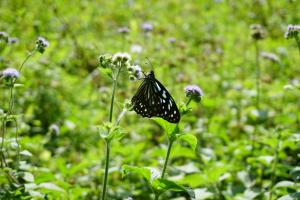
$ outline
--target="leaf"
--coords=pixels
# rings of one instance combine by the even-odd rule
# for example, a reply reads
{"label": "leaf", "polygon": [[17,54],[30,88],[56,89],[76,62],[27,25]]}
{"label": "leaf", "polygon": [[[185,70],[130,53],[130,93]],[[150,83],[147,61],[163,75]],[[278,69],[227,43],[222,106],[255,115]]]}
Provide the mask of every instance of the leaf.
{"label": "leaf", "polygon": [[112,79],[113,79],[112,74],[112,69],[110,68],[101,68],[103,67],[99,68],[101,67],[97,68],[101,71],[100,72],[106,75]]}
{"label": "leaf", "polygon": [[107,122],[102,125],[97,127],[100,135],[102,138],[108,140],[109,142],[115,140],[119,140],[123,138],[125,134],[125,132],[118,126],[117,126],[110,122]]}
{"label": "leaf", "polygon": [[195,199],[198,200],[202,200],[209,199],[213,197],[214,193],[210,192],[209,192],[207,188],[199,188],[194,190],[195,194]]}
{"label": "leaf", "polygon": [[53,183],[45,182],[47,183],[42,183],[37,186],[37,188],[41,189],[45,189],[59,192],[65,192],[65,190]]}
{"label": "leaf", "polygon": [[32,173],[28,172],[23,172],[22,175],[22,179],[26,181],[27,182],[34,182],[34,177]]}
{"label": "leaf", "polygon": [[250,178],[249,174],[247,174],[249,173],[245,171],[241,171],[237,173],[237,176],[246,188],[250,188],[254,183]]}
{"label": "leaf", "polygon": [[295,183],[291,181],[282,181],[278,182],[275,186],[275,188],[286,187],[288,187],[293,188],[295,185]]}
{"label": "leaf", "polygon": [[171,191],[178,192],[184,192],[190,196],[191,198],[195,198],[195,194],[193,190],[191,188],[187,188],[176,183],[172,181],[165,179],[157,178],[159,179],[155,179],[152,184],[153,189],[159,194],[161,194],[169,190]]}
{"label": "leaf", "polygon": [[291,193],[287,195],[285,195],[276,200],[299,200],[300,196],[300,192],[293,192],[295,193]]}
{"label": "leaf", "polygon": [[139,167],[126,165],[123,165],[122,168],[122,177],[124,177],[131,173],[134,173],[139,175],[143,177],[149,182],[151,181],[151,170],[147,168],[143,167]]}
{"label": "leaf", "polygon": [[176,135],[180,133],[180,130],[178,124],[171,123],[167,121],[160,118],[153,118],[154,121],[163,128],[163,129],[167,134],[170,139],[174,139]]}
{"label": "leaf", "polygon": [[21,155],[29,157],[32,157],[32,153],[27,150],[24,150],[20,152],[20,156]]}
{"label": "leaf", "polygon": [[195,151],[197,146],[197,139],[194,135],[190,134],[180,134],[178,138],[183,141],[187,142],[191,148]]}
{"label": "leaf", "polygon": [[300,181],[300,167],[295,167],[291,172],[291,174],[292,178],[296,181]]}

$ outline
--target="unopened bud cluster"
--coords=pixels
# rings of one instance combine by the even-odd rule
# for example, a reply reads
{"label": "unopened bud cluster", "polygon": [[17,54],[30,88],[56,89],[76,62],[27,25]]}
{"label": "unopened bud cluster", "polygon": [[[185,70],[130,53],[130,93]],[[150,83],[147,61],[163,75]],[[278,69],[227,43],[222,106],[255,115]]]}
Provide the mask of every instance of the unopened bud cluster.
{"label": "unopened bud cluster", "polygon": [[265,38],[265,33],[262,26],[259,24],[254,24],[250,26],[251,30],[251,37],[255,40],[261,40]]}

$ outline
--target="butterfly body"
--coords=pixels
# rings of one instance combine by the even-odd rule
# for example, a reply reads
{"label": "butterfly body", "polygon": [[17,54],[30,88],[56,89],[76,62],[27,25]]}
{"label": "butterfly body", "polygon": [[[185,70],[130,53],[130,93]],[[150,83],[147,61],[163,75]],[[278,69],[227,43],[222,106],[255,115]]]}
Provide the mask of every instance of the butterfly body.
{"label": "butterfly body", "polygon": [[172,123],[178,123],[180,120],[180,114],[176,104],[173,98],[162,84],[156,79],[153,70],[147,76],[146,74],[137,92],[132,99],[133,108],[135,112],[143,117],[149,117],[147,118],[156,117],[160,117]]}

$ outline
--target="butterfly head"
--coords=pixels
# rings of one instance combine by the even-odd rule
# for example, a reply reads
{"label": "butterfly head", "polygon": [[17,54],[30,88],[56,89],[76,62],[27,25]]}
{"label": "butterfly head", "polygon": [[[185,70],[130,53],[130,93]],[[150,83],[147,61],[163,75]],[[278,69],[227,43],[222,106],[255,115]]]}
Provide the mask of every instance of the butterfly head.
{"label": "butterfly head", "polygon": [[149,73],[149,74],[146,75],[146,78],[150,78],[151,79],[155,78],[154,71],[152,69]]}

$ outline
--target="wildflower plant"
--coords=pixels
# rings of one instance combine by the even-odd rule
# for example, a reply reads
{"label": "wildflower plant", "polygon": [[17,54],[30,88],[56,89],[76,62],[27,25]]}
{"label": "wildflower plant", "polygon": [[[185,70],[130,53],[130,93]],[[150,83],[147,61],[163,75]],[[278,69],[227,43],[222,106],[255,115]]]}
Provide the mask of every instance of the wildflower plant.
{"label": "wildflower plant", "polygon": [[[37,43],[36,47],[30,52],[29,52],[27,56],[20,66],[18,70],[14,68],[8,68],[4,70],[0,73],[0,80],[3,80],[4,85],[9,89],[8,107],[7,112],[3,113],[2,114],[1,118],[2,122],[1,131],[1,147],[0,151],[1,155],[1,167],[7,167],[8,165],[6,161],[5,154],[5,150],[4,146],[5,142],[6,128],[8,122],[11,121],[15,123],[16,131],[16,135],[15,139],[17,146],[17,150],[18,160],[19,162],[19,156],[20,148],[18,140],[18,135],[17,114],[16,116],[13,110],[14,108],[14,90],[16,86],[19,86],[16,82],[20,75],[21,71],[23,67],[32,55],[41,48],[41,45],[43,45],[43,53],[48,46],[49,46],[49,42],[46,39],[42,38],[43,42],[40,41],[42,37],[39,37],[36,43]],[[8,37],[8,34],[0,34],[2,39],[6,36]]]}
{"label": "wildflower plant", "polygon": [[[8,96],[7,100],[8,104],[8,108],[1,111],[0,114],[1,125],[0,146],[0,167],[1,177],[3,177],[3,181],[1,181],[2,187],[0,193],[0,198],[9,199],[15,199],[24,198],[28,198],[29,194],[25,194],[24,189],[27,182],[31,182],[34,180],[34,176],[26,169],[22,168],[26,161],[21,161],[21,155],[28,156],[33,156],[30,152],[26,150],[21,151],[21,147],[19,143],[18,122],[19,115],[14,112],[15,88],[21,85],[17,83],[19,76],[20,78],[21,71],[23,67],[29,59],[36,51],[38,47],[36,46],[27,56],[18,69],[14,68],[7,68],[0,72],[0,80],[3,85],[5,89],[8,89]],[[7,138],[7,132],[9,123],[14,126],[12,127],[15,131],[15,138],[13,139]],[[8,146],[15,150],[12,155],[8,150]],[[14,155],[17,158],[13,158]]]}
{"label": "wildflower plant", "polygon": [[114,105],[115,95],[118,84],[119,77],[121,72],[128,71],[131,77],[136,77],[138,73],[137,73],[140,69],[135,66],[131,66],[131,56],[127,53],[117,53],[113,55],[100,55],[99,60],[99,69],[109,77],[112,81],[112,93],[111,97],[108,122],[104,123],[103,125],[99,126],[99,130],[100,136],[104,139],[106,147],[105,168],[103,179],[101,198],[102,200],[106,199],[106,193],[108,182],[108,173],[110,157],[111,145],[112,141],[121,139],[124,135],[124,132],[119,125],[122,118],[129,109],[130,111],[130,107],[125,101],[124,107],[122,111],[114,122],[113,121]]}
{"label": "wildflower plant", "polygon": [[287,31],[285,33],[285,38],[288,39],[292,39],[294,38],[297,44],[299,51],[300,54],[300,40],[299,36],[300,32],[300,25],[290,25],[287,27]]}
{"label": "wildflower plant", "polygon": [[[145,167],[139,167],[127,165],[122,166],[123,173],[122,171],[123,177],[133,173],[141,176],[146,179],[151,188],[154,193],[154,199],[158,200],[161,195],[167,191],[182,192],[188,194],[191,198],[195,198],[194,191],[190,188],[180,185],[173,181],[169,180],[165,178],[167,174],[167,169],[173,144],[178,140],[186,141],[193,150],[196,150],[197,144],[197,138],[191,134],[187,134],[183,132],[183,127],[178,123],[174,124],[167,121],[161,118],[154,118],[154,120],[158,125],[162,127],[168,139],[167,151],[166,154],[161,172],[155,168]],[[180,111],[182,116],[184,116],[192,110],[189,106],[190,103],[193,102],[199,103],[204,95],[204,94],[200,87],[194,85],[190,85],[185,88],[185,94],[188,99],[185,103],[181,103]]]}

